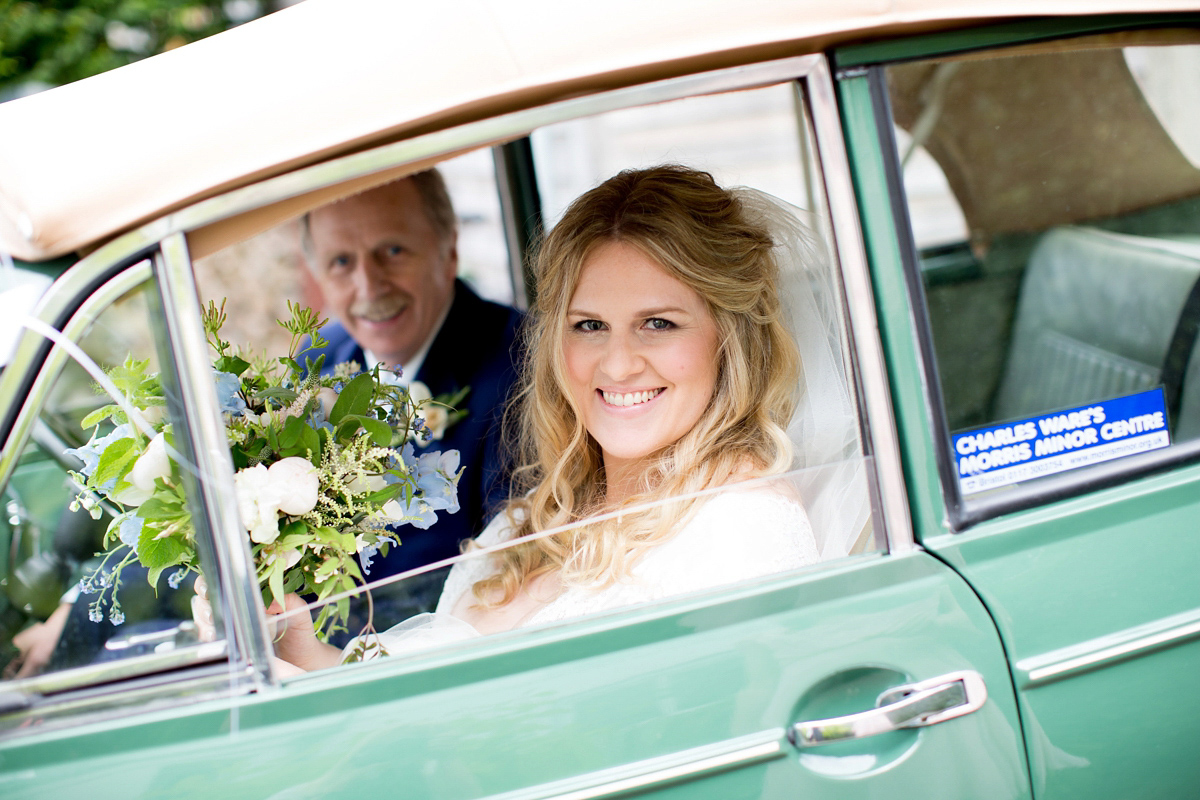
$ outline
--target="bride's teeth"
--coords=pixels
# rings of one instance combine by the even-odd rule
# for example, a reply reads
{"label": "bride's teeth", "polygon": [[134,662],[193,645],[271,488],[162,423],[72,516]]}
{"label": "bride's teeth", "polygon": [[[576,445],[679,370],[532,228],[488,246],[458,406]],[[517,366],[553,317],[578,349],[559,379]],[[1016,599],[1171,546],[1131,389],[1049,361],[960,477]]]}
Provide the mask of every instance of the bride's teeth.
{"label": "bride's teeth", "polygon": [[625,407],[639,404],[647,402],[657,396],[660,390],[646,390],[644,391],[629,393],[619,393],[602,391],[602,395],[604,399],[608,404],[620,407]]}

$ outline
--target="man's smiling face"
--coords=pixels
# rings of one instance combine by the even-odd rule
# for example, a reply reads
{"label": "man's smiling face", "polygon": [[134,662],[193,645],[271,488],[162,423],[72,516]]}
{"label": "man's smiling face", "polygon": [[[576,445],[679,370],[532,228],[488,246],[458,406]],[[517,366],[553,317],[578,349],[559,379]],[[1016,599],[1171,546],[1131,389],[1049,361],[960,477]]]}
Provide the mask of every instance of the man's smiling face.
{"label": "man's smiling face", "polygon": [[364,348],[391,365],[408,361],[429,337],[452,300],[457,258],[453,234],[450,241],[441,241],[412,179],[388,184],[313,211],[309,216],[310,258],[313,273],[325,299],[327,309],[338,317],[352,337]]}

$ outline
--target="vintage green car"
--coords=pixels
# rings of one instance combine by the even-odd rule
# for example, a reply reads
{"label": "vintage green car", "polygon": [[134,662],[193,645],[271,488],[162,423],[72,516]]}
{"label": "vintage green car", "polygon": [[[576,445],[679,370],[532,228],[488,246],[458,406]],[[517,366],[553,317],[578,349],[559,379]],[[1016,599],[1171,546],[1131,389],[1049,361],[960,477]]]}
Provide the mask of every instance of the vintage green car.
{"label": "vintage green car", "polygon": [[[842,0],[393,3],[388,0],[310,0],[225,33],[85,81],[0,105],[0,250],[20,262],[0,265],[6,353],[0,383],[0,581],[0,797],[284,797],[528,798],[679,797],[1162,798],[1200,795],[1200,359],[1192,358],[1200,321],[1200,8],[1197,0]],[[530,244],[574,196],[620,169],[671,161],[708,169],[723,183],[752,185],[807,210],[829,253],[834,281],[824,296],[839,323],[841,364],[827,379],[853,403],[852,446],[839,463],[798,465],[794,483],[812,510],[832,501],[862,509],[859,531],[817,564],[719,588],[292,677],[281,677],[234,492],[234,476],[202,328],[201,299],[229,293],[231,303],[287,294],[261,251],[243,249],[272,235],[286,257],[288,220],[336,199],[439,164],[458,202],[462,238],[480,242],[460,269],[495,297],[526,306]],[[217,621],[216,640],[203,641],[189,617],[190,587],[161,588],[125,600],[125,628],[70,623],[98,532],[71,512],[70,449],[88,439],[79,422],[103,401],[77,362],[80,349],[105,368],[142,357],[165,376],[178,446],[190,459],[188,491]],[[39,670],[20,669],[33,630],[53,632]]]}

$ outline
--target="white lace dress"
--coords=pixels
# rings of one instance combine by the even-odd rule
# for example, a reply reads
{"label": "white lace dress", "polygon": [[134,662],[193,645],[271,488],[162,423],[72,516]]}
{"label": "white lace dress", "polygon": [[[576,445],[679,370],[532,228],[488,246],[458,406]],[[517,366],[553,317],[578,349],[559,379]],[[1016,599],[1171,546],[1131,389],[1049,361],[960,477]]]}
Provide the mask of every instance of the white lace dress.
{"label": "white lace dress", "polygon": [[[814,536],[805,511],[798,502],[773,489],[760,487],[749,489],[726,489],[705,500],[677,534],[643,554],[627,579],[604,588],[570,587],[521,621],[517,627],[541,625],[623,607],[655,601],[797,568],[819,560]],[[383,646],[390,656],[480,635],[469,624],[449,613],[467,591],[496,567],[491,556],[483,555],[457,563],[449,574],[434,614],[421,614],[378,635]],[[499,514],[476,540],[485,549],[507,540],[512,534],[505,514]],[[357,643],[352,641],[346,653]]]}

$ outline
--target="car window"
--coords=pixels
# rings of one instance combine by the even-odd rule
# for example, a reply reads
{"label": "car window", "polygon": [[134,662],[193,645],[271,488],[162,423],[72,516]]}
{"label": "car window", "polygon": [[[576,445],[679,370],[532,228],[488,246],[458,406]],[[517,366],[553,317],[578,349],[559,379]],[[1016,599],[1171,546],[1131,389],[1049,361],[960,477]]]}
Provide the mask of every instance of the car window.
{"label": "car window", "polygon": [[[1051,48],[906,63],[886,68],[894,123],[911,137],[919,137],[946,177],[970,232],[951,269],[922,271],[933,364],[947,430],[947,470],[968,502],[1001,495],[1049,478],[1086,481],[1088,469],[1120,469],[1112,462],[1193,440],[1200,432],[1200,362],[1193,358],[1200,259],[1200,171],[1185,156],[1172,120],[1194,117],[1194,46],[1074,47],[1068,42]],[[927,205],[906,185],[913,232],[950,222],[951,214]]]}
{"label": "car window", "polygon": [[[224,333],[233,343],[253,350],[279,352],[287,348],[288,334],[276,322],[288,316],[288,301],[334,315],[309,271],[302,246],[300,220],[293,219],[195,261],[195,275],[202,301],[224,302],[229,319]],[[511,305],[515,297],[515,285],[510,267],[491,150],[480,149],[439,164],[457,217],[458,276],[484,298]],[[255,274],[273,287],[271,292],[246,292],[244,288],[246,274]]]}
{"label": "car window", "polygon": [[572,199],[620,170],[666,163],[679,163],[711,172],[720,185],[744,185],[756,187],[801,208],[812,208],[815,203],[812,176],[812,149],[805,127],[799,123],[802,112],[797,91],[791,83],[776,86],[621,110],[539,128],[531,137],[545,227],[552,227]]}
{"label": "car window", "polygon": [[[875,466],[861,440],[852,362],[846,340],[842,292],[817,163],[803,143],[812,139],[795,85],[787,85],[619,111],[532,132],[538,184],[547,220],[558,220],[569,197],[620,170],[670,161],[710,169],[719,181],[780,193],[772,201],[800,229],[809,245],[802,260],[789,261],[780,243],[781,290],[786,327],[797,340],[805,367],[798,409],[787,432],[795,452],[791,470],[665,500],[547,530],[519,530],[523,503],[512,506],[519,540],[505,510],[496,513],[462,555],[392,575],[380,575],[374,548],[368,548],[364,566],[369,586],[288,612],[287,618],[317,618],[325,624],[338,602],[345,629],[329,635],[349,660],[371,653],[376,640],[357,636],[376,632],[389,655],[405,655],[476,639],[479,608],[472,598],[501,590],[514,565],[540,547],[552,548],[607,530],[638,531],[645,520],[670,519],[645,548],[630,550],[631,571],[600,579],[571,578],[560,585],[553,576],[513,602],[519,619],[505,622],[518,638],[522,632],[686,600],[709,602],[734,586],[757,585],[802,573],[822,563],[886,550],[882,529],[872,510],[869,475]],[[422,539],[434,537],[451,512],[443,507],[430,528],[399,526],[399,550],[421,547]],[[616,132],[621,143],[604,143],[606,131]],[[417,444],[431,454],[439,449],[435,441]],[[468,472],[479,466],[464,460],[460,467]],[[749,189],[741,201],[759,202]]]}
{"label": "car window", "polygon": [[[441,647],[461,645],[485,636],[497,594],[511,565],[542,546],[550,552],[582,537],[598,537],[605,525],[634,530],[642,518],[677,520],[671,534],[634,556],[631,574],[610,580],[587,580],[549,588],[543,582],[512,603],[520,618],[513,633],[581,622],[599,615],[620,614],[663,603],[709,600],[726,587],[763,584],[831,560],[881,550],[871,512],[865,476],[873,466],[868,458],[857,456],[838,462],[738,483],[659,503],[633,507],[578,523],[513,537],[510,519],[502,512],[461,556],[404,574],[379,579],[328,601],[346,603],[338,628],[329,629],[328,641],[342,649],[344,664],[386,656],[410,656]],[[310,625],[326,605],[313,603],[271,618],[274,625]],[[403,540],[436,534],[433,527],[428,531],[407,529]],[[505,627],[512,622],[505,606],[496,613]]]}
{"label": "car window", "polygon": [[[5,681],[26,681],[34,690],[45,691],[46,680],[54,678],[55,691],[112,678],[114,665],[122,676],[179,666],[171,657],[201,646],[191,611],[192,585],[201,556],[184,558],[183,550],[195,550],[196,531],[188,529],[151,537],[142,515],[151,518],[147,502],[156,477],[170,484],[180,480],[189,460],[174,448],[163,451],[176,468],[156,471],[146,483],[152,429],[174,431],[177,392],[168,376],[162,378],[156,341],[160,311],[153,282],[136,285],[102,307],[85,309],[91,320],[77,337],[78,349],[119,388],[132,390],[149,432],[138,434],[91,374],[76,359],[61,359],[44,369],[31,395],[29,434],[2,485],[5,512],[0,520],[0,568],[4,576],[0,605],[0,657]],[[153,582],[148,568],[139,564],[134,551],[157,553],[146,561],[162,571]],[[179,489],[181,515],[190,502],[187,488]],[[218,619],[213,639],[223,638]]]}

